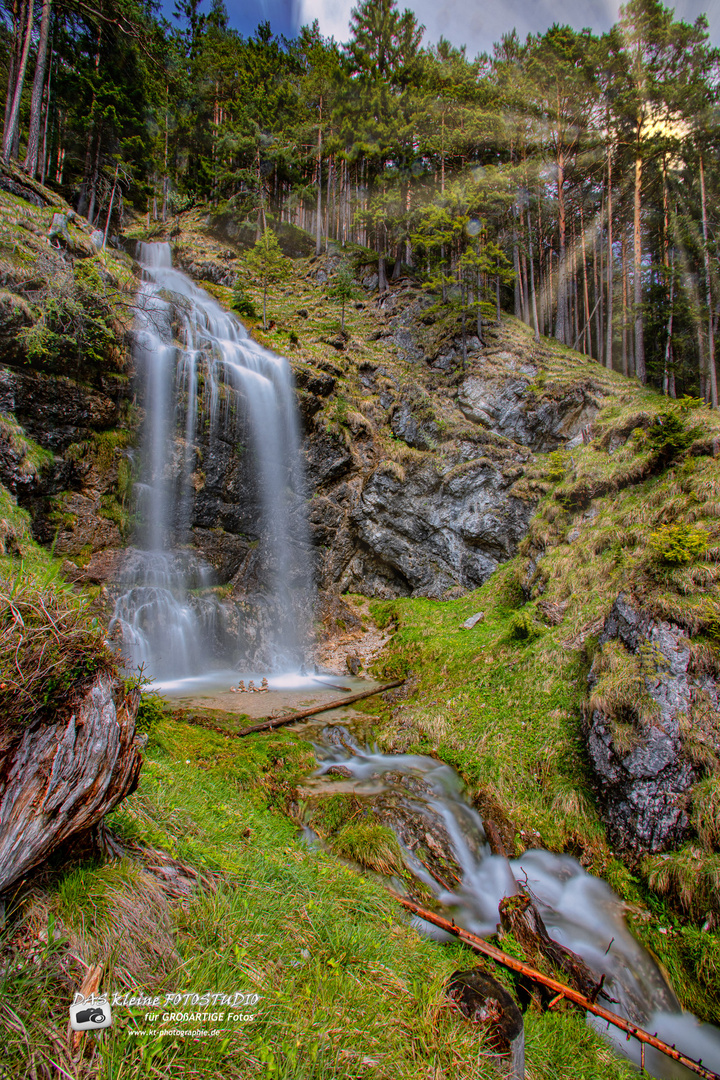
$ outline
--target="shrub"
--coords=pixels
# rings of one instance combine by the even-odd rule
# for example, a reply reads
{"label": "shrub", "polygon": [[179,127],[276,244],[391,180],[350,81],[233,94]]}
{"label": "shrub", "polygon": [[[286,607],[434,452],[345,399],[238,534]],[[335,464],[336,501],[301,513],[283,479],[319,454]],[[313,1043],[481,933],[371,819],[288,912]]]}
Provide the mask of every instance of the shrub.
{"label": "shrub", "polygon": [[245,291],[242,286],[238,282],[234,289],[231,303],[231,307],[238,315],[249,318],[258,319],[257,311],[252,300]]}
{"label": "shrub", "polygon": [[541,632],[541,628],[528,612],[518,612],[512,618],[510,622],[509,635],[509,640],[520,643],[526,643],[538,637]]}
{"label": "shrub", "polygon": [[554,451],[549,456],[549,468],[546,475],[548,480],[554,483],[562,481],[565,476],[565,466],[563,461],[562,454],[558,451]]}
{"label": "shrub", "polygon": [[663,464],[670,462],[691,445],[696,436],[696,431],[688,427],[681,415],[679,410],[669,409],[658,414],[653,420],[647,432],[646,439],[647,445],[653,452],[658,461]]}
{"label": "shrub", "polygon": [[650,534],[648,541],[648,547],[655,562],[668,566],[679,566],[688,564],[696,560],[706,550],[708,537],[706,531],[691,525],[677,524],[664,526]]}
{"label": "shrub", "polygon": [[157,724],[165,718],[165,714],[166,702],[157,693],[142,694],[137,714],[136,723],[136,730],[140,732],[151,734]]}

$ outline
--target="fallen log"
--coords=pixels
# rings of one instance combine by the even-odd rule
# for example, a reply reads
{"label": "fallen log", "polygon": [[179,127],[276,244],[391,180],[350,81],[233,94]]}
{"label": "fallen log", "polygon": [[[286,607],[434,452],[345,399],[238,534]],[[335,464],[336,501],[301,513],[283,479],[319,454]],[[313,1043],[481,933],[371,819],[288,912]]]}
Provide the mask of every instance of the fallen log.
{"label": "fallen log", "polygon": [[361,700],[384,692],[402,685],[406,680],[400,679],[387,684],[351,695],[342,699],[336,699],[332,701],[279,717],[264,717],[258,723],[233,734],[237,737],[242,737],[260,731],[270,730],[296,722],[333,709],[343,707]]}
{"label": "fallen log", "polygon": [[672,1047],[654,1035],[597,1004],[572,988],[543,974],[525,963],[514,958],[478,936],[458,927],[455,923],[421,906],[414,901],[390,891],[390,895],[401,905],[420,918],[453,935],[479,953],[541,985],[555,992],[558,998],[563,997],[597,1016],[638,1040],[642,1044],[650,1046],[683,1065],[692,1072],[706,1080],[720,1080],[720,1075]]}

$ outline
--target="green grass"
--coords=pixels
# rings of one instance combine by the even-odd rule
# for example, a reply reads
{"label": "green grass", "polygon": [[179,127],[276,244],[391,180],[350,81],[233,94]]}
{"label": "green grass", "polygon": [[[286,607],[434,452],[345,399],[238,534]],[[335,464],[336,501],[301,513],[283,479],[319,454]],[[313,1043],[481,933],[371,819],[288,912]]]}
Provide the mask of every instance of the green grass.
{"label": "green grass", "polygon": [[[34,961],[20,947],[14,957],[19,963],[0,985],[7,1070],[24,1076],[33,1060],[38,1076],[49,1076],[50,1058],[70,1077],[222,1077],[321,1080],[352,1077],[490,1080],[497,1076],[480,1030],[447,1007],[441,987],[453,970],[474,965],[474,957],[459,945],[441,946],[419,936],[380,886],[321,851],[306,848],[284,810],[295,784],[313,764],[309,748],[290,734],[275,733],[238,742],[188,725],[155,719],[139,790],[107,822],[124,843],[167,852],[199,873],[201,884],[185,899],[172,899],[148,869],[154,858],[134,847],[134,858],[104,865],[88,862],[57,867],[47,886],[27,899],[6,934],[36,951]],[[75,958],[105,965],[102,990],[141,989],[149,993],[246,990],[259,995],[252,1022],[232,1024],[218,1038],[156,1037],[135,1032],[152,1028],[141,1008],[115,1008],[113,1028],[89,1041],[78,1062],[66,1050],[67,1007],[83,973]],[[527,1012],[528,1076],[537,1080],[554,1077],[628,1078],[632,1075],[599,1038],[572,1015],[546,1016]]]}

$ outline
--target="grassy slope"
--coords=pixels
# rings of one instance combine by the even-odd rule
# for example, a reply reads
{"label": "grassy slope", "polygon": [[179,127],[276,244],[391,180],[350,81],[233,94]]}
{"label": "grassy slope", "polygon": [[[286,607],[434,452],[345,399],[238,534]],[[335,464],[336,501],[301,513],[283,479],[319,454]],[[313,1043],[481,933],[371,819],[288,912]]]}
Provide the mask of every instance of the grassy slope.
{"label": "grassy slope", "polygon": [[[688,448],[664,468],[641,430],[668,404],[651,392],[615,379],[617,388],[599,418],[591,445],[536,458],[535,477],[547,489],[520,553],[474,594],[443,604],[417,599],[372,605],[379,621],[395,620],[399,628],[381,665],[384,675],[413,671],[416,681],[411,698],[384,721],[384,744],[437,755],[457,767],[481,810],[498,820],[515,851],[539,845],[576,855],[591,871],[606,878],[631,904],[632,928],[666,964],[687,1007],[716,1022],[720,1019],[720,939],[706,927],[716,925],[719,908],[717,865],[717,717],[688,717],[687,749],[708,775],[693,791],[692,813],[698,835],[683,850],[628,867],[609,847],[589,778],[581,730],[581,713],[588,700],[587,677],[605,616],[620,591],[628,592],[658,617],[671,619],[690,630],[699,669],[717,672],[718,564],[720,470],[716,459],[706,455],[718,433],[718,420],[705,409],[692,410],[682,422],[697,433]],[[646,671],[607,649],[597,663],[603,677],[596,690],[605,708],[618,716],[641,700]],[[656,548],[679,527],[702,534],[705,552],[681,565],[664,564]],[[461,622],[479,610],[486,616],[473,630],[460,631]],[[632,739],[632,725],[618,721],[617,729]]]}
{"label": "grassy slope", "polygon": [[[51,1055],[70,1076],[95,1075],[129,1078],[144,1076],[212,1077],[345,1078],[490,1078],[496,1075],[480,1034],[443,1004],[442,983],[454,969],[470,966],[474,959],[458,945],[439,946],[417,936],[381,887],[319,851],[308,851],[283,811],[286,795],[313,762],[308,748],[290,734],[271,734],[238,743],[184,724],[162,721],[153,730],[140,788],[108,822],[122,839],[161,849],[201,871],[206,885],[186,901],[170,901],[140,861],[97,866],[89,862],[56,868],[26,911],[15,942],[20,948],[20,966],[2,986],[6,1017],[18,1019],[8,1027],[8,1064],[18,1076],[32,1056],[40,1074]],[[104,988],[140,987],[161,994],[169,990],[254,991],[260,995],[253,1022],[233,1024],[221,1037],[202,1039],[142,1036],[145,1009],[116,1009],[112,1031],[87,1045],[82,1058],[73,1062],[64,1048],[68,1001],[82,974],[75,957],[107,964]],[[529,1080],[623,1078],[632,1074],[574,1014],[544,1015],[529,1011],[526,1022]]]}

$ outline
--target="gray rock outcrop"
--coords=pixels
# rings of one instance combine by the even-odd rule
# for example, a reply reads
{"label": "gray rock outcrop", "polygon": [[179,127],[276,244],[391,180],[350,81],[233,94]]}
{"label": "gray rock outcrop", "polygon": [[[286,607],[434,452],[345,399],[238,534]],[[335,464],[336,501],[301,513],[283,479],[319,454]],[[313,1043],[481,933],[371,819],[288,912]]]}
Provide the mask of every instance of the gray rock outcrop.
{"label": "gray rock outcrop", "polygon": [[[706,753],[718,754],[713,726],[703,725],[702,716],[709,710],[716,713],[720,704],[716,682],[709,674],[693,671],[689,638],[683,630],[667,622],[653,619],[634,606],[628,597],[620,593],[605,622],[599,645],[615,641],[641,663],[645,691],[651,704],[652,720],[642,723],[633,717],[633,746],[619,745],[613,718],[600,707],[592,708],[587,719],[587,744],[611,838],[620,849],[637,852],[657,852],[677,845],[686,838],[689,828],[688,804],[690,787],[699,779],[699,769],[691,757],[690,737],[704,742]],[[600,675],[597,658],[589,675],[591,691],[597,686]]]}
{"label": "gray rock outcrop", "polygon": [[506,367],[507,373],[503,378],[473,375],[464,380],[459,389],[458,404],[465,416],[473,423],[483,425],[517,443],[530,447],[537,452],[548,452],[556,449],[576,436],[591,423],[599,410],[599,403],[588,390],[575,386],[558,397],[548,396],[539,397],[531,392],[531,380],[538,374],[535,368],[509,353],[498,354],[497,359]]}

